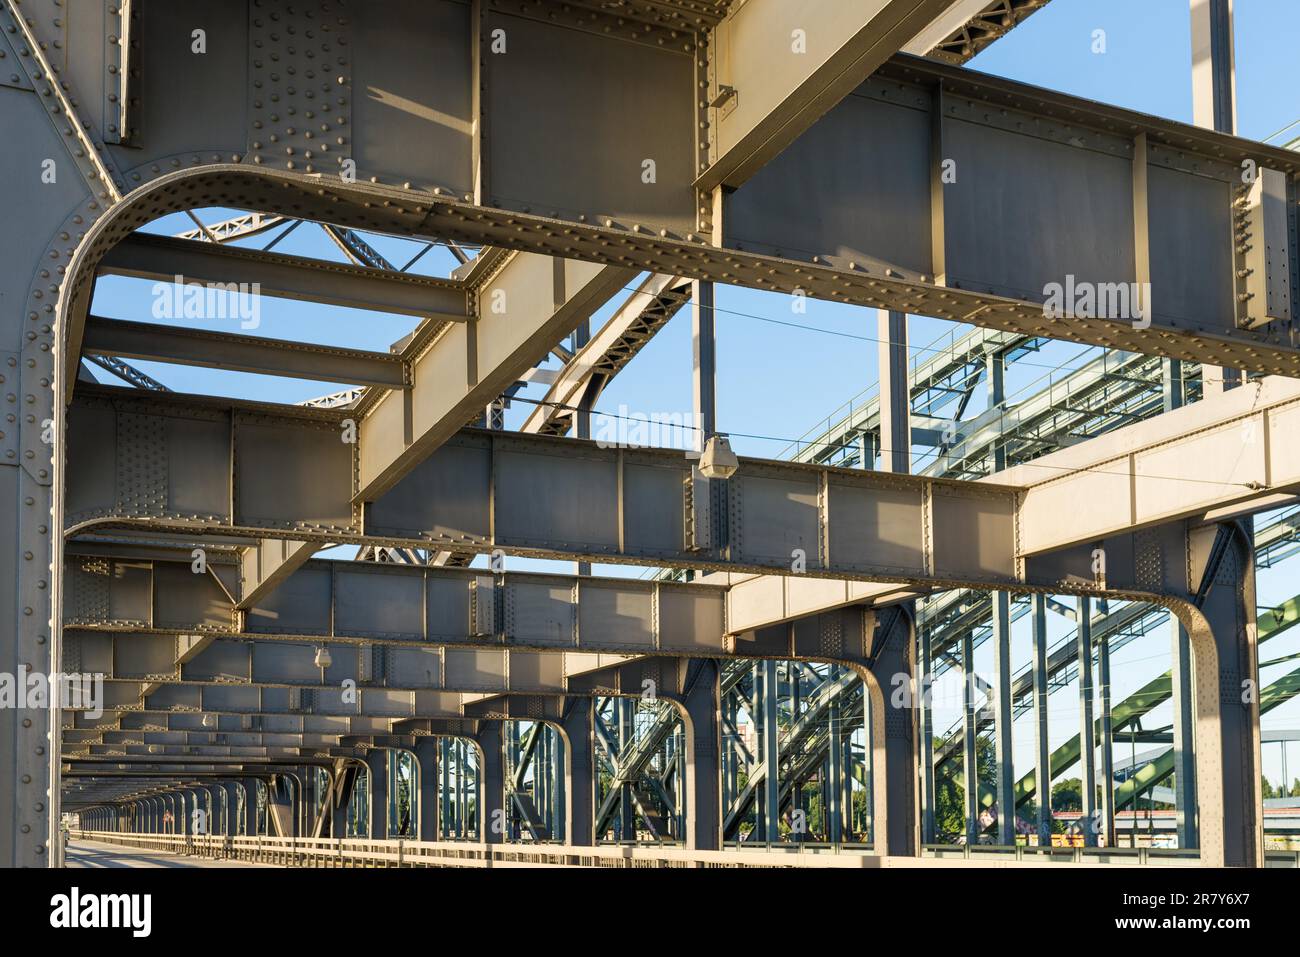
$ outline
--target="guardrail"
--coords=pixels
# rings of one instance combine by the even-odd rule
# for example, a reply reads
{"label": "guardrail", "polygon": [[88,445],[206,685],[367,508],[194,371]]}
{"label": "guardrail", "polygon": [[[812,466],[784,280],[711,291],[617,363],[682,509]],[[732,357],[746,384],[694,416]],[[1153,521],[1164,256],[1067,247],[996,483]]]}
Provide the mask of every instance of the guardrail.
{"label": "guardrail", "polygon": [[1199,852],[1195,850],[1153,848],[1033,846],[927,844],[922,846],[922,855],[936,859],[964,860],[987,865],[1005,862],[1052,864],[1086,864],[1132,866],[1200,866]]}
{"label": "guardrail", "polygon": [[475,868],[543,867],[670,868],[803,867],[871,868],[881,866],[881,859],[867,854],[804,854],[746,850],[698,851],[662,846],[602,845],[591,847],[551,844],[509,845],[468,842],[425,842],[401,839],[388,840],[151,834],[73,830],[69,832],[70,838],[183,855],[293,867],[450,867]]}
{"label": "guardrail", "polygon": [[[401,839],[387,840],[204,835],[149,834],[76,830],[69,831],[69,838],[190,856],[291,867],[441,867],[466,868],[555,867],[654,868],[823,868],[864,869],[909,866],[1050,866],[1060,864],[1083,866],[1200,866],[1197,851],[1150,848],[1089,848],[977,845],[924,845],[920,857],[880,857],[862,845],[838,848],[828,845],[774,844],[743,848],[733,845],[714,852],[659,845],[607,844],[585,847],[560,844],[487,844],[467,841],[429,842]],[[1264,867],[1300,867],[1300,851],[1266,851]]]}

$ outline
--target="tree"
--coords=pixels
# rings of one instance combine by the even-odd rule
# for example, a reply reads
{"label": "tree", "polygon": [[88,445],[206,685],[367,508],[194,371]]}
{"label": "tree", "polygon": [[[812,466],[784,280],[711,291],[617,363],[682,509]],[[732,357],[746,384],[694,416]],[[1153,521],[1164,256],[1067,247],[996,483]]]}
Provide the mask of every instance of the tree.
{"label": "tree", "polygon": [[1052,810],[1057,811],[1069,811],[1082,812],[1082,781],[1078,778],[1071,778],[1057,782],[1052,789]]}
{"label": "tree", "polygon": [[[935,819],[937,837],[954,837],[965,833],[966,823],[964,787],[956,781],[954,777],[958,770],[958,763],[954,758],[936,775],[935,790]],[[976,761],[979,783],[990,790],[996,789],[997,765],[995,746],[991,739],[978,739],[976,743]],[[933,746],[936,753],[942,746],[943,740],[936,738]]]}

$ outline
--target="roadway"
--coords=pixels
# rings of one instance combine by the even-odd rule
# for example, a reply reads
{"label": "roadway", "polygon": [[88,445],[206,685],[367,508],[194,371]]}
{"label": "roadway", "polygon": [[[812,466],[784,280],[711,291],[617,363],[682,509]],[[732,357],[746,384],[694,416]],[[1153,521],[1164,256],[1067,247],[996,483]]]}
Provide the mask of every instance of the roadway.
{"label": "roadway", "polygon": [[65,853],[65,865],[72,868],[227,868],[269,867],[269,865],[230,860],[216,860],[200,857],[190,857],[162,851],[129,848],[98,842],[76,840],[68,843]]}

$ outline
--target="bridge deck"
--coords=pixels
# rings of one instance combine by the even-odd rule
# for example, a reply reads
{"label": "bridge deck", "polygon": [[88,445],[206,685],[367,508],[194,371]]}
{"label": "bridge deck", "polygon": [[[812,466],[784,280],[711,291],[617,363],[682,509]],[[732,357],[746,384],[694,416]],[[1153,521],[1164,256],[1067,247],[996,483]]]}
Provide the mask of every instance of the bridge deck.
{"label": "bridge deck", "polygon": [[238,868],[275,866],[271,865],[233,860],[221,860],[199,857],[184,856],[166,851],[124,847],[95,841],[75,840],[68,843],[65,853],[66,866],[74,868],[212,868],[231,867]]}

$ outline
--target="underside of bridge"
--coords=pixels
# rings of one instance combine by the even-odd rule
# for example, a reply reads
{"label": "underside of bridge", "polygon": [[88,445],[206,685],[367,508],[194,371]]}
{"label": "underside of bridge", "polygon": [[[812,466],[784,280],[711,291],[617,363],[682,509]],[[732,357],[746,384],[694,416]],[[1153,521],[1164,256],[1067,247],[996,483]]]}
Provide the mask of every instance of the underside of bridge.
{"label": "underside of bridge", "polygon": [[[1300,575],[1278,601],[1256,595],[1300,549],[1300,326],[1296,321],[1300,152],[1236,136],[1230,0],[1191,0],[1194,126],[984,74],[965,65],[1049,0],[187,0],[2,0],[0,18],[2,350],[0,648],[0,865],[61,866],[70,839],[276,863],[792,863],[816,865],[1061,858],[1084,864],[1300,865],[1300,803],[1269,792],[1269,749],[1281,743],[1283,793],[1288,735],[1261,722],[1300,692],[1290,629],[1300,618]],[[745,436],[720,432],[715,321],[765,301],[790,324],[831,305],[860,316],[881,380],[780,452],[736,456]],[[676,316],[690,323],[692,406],[671,443],[635,415],[602,415],[601,397]],[[802,369],[826,409],[858,388]],[[1128,681],[1126,647],[1165,656],[1150,677]],[[908,343],[921,321],[945,324],[942,342]],[[1083,359],[1037,374],[1065,343]],[[932,695],[948,679],[962,686],[951,708]],[[1015,737],[1034,746],[1017,769]]]}

